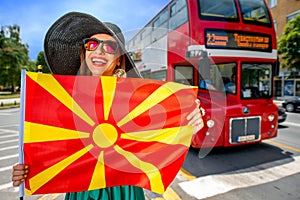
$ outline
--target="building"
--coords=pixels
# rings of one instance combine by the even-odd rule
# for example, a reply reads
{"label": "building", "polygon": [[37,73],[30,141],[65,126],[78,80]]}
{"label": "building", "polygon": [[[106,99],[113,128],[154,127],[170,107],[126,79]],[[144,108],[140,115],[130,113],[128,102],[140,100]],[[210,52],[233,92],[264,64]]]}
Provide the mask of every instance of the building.
{"label": "building", "polygon": [[[281,39],[284,28],[287,22],[295,18],[300,12],[300,0],[265,0],[269,7],[273,18],[273,22],[276,30],[277,35],[277,39]],[[275,78],[275,91],[274,95],[278,98],[286,98],[296,96],[300,96],[300,78],[292,78],[290,73],[297,74],[297,70],[293,72],[286,69],[281,69],[279,76]],[[300,73],[298,71],[299,77]]]}
{"label": "building", "polygon": [[278,39],[281,38],[284,28],[288,21],[289,21],[296,17],[296,15],[300,13],[300,0],[265,0],[269,6],[274,21],[274,25],[276,30]]}

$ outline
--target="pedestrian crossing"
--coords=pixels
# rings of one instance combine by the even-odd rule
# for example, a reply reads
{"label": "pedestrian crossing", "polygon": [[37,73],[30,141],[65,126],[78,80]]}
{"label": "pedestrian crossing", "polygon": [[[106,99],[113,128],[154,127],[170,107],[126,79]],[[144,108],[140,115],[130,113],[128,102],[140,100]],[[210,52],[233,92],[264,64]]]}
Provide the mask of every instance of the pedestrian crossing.
{"label": "pedestrian crossing", "polygon": [[[11,197],[15,197],[10,199],[16,199],[18,196],[18,189],[13,187],[12,184],[11,180],[12,164],[17,162],[18,160],[18,131],[11,129],[15,129],[19,128],[15,125],[7,125],[3,126],[0,126],[0,171],[1,175],[0,182],[0,193],[3,192],[7,192],[5,193]],[[11,193],[9,194],[6,193]]]}
{"label": "pedestrian crossing", "polygon": [[[17,130],[19,126],[15,124],[9,125],[0,125],[0,175],[1,173],[0,180],[0,199],[19,199],[19,187],[13,187],[11,179],[12,168],[13,164],[18,163],[19,157],[18,150],[19,152],[19,147],[18,143],[19,133]],[[27,196],[23,199],[30,200],[62,200],[65,196],[62,194],[51,194],[47,195],[41,195]],[[5,116],[9,116],[8,111]]]}

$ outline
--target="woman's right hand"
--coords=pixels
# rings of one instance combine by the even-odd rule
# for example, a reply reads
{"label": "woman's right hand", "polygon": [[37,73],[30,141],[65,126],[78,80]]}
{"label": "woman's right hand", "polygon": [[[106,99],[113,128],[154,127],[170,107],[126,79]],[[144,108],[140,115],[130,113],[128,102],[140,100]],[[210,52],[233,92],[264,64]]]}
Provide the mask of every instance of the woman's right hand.
{"label": "woman's right hand", "polygon": [[27,177],[28,171],[28,166],[23,164],[17,164],[13,166],[13,170],[12,175],[13,186],[17,187],[18,186],[23,182],[24,182],[25,178]]}

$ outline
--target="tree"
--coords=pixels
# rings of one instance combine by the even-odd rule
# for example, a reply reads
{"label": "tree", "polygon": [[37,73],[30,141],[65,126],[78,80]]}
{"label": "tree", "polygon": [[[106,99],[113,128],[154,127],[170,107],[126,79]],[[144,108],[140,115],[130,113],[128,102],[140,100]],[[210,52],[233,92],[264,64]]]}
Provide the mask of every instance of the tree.
{"label": "tree", "polygon": [[20,84],[21,69],[25,67],[29,61],[28,51],[28,44],[21,44],[20,33],[20,27],[16,25],[11,26],[5,26],[1,28],[0,35],[0,68],[1,84],[5,86],[11,86],[11,91],[14,92],[14,86]]}
{"label": "tree", "polygon": [[283,32],[283,37],[279,40],[279,45],[278,52],[281,56],[282,54],[283,64],[282,62],[283,67],[287,67],[290,69],[294,69],[300,70],[300,14],[298,14],[295,18],[287,23]]}
{"label": "tree", "polygon": [[39,53],[37,58],[36,67],[37,70],[37,66],[40,65],[44,68],[43,69],[42,72],[45,73],[50,73],[50,69],[48,67],[44,57],[44,52],[42,51],[40,52]]}

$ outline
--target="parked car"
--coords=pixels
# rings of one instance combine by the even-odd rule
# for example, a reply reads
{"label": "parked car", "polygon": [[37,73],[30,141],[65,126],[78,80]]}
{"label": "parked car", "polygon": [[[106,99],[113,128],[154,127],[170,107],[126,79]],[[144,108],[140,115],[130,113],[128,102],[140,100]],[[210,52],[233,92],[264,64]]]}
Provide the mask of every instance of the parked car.
{"label": "parked car", "polygon": [[278,123],[281,123],[285,121],[287,117],[287,114],[285,108],[281,107],[283,106],[278,106]]}
{"label": "parked car", "polygon": [[293,112],[297,110],[298,109],[300,109],[300,97],[296,97],[294,98],[288,99],[283,102],[282,105],[286,110],[288,112]]}

